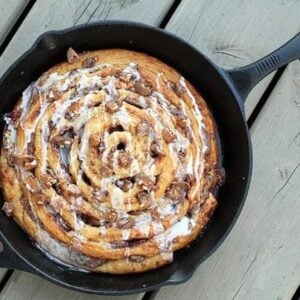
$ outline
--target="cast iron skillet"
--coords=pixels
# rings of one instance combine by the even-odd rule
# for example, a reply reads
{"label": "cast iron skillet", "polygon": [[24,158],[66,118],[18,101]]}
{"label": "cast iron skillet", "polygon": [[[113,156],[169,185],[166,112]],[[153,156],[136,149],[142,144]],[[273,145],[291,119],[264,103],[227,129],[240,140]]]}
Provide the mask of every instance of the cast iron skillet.
{"label": "cast iron skillet", "polygon": [[110,295],[120,295],[143,292],[159,288],[166,285],[179,284],[189,279],[201,262],[211,254],[221,243],[227,235],[238,217],[246,197],[251,175],[252,161],[251,144],[243,107],[245,98],[254,85],[272,71],[300,57],[300,38],[299,34],[279,49],[262,59],[248,66],[232,70],[225,70],[219,67],[193,47],[177,37],[159,29],[136,23],[112,21],[80,26],[61,31],[53,31],[43,34],[26,53],[13,64],[0,81],[0,112],[4,113],[11,110],[24,89],[50,67],[65,59],[67,49],[71,46],[78,51],[116,47],[136,50],[150,54],[175,67],[202,93],[212,111],[218,127],[223,158],[223,164],[227,175],[225,184],[218,193],[219,205],[212,222],[204,235],[188,248],[176,254],[174,262],[157,270],[135,275],[118,276],[114,275],[86,273],[71,270],[48,259],[31,242],[25,233],[9,218],[0,211],[0,235],[4,245],[3,251],[0,255],[0,266],[28,271],[39,275],[59,285],[79,291]]}

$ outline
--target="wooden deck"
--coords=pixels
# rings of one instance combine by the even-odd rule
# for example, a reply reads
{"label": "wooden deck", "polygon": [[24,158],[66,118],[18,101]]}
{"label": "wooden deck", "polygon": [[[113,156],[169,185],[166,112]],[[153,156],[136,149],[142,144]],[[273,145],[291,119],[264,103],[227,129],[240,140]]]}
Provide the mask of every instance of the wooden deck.
{"label": "wooden deck", "polygon": [[[300,61],[294,61],[282,71],[275,72],[263,80],[251,93],[246,102],[246,114],[250,121],[254,158],[253,177],[247,201],[238,221],[229,235],[219,249],[200,266],[194,276],[184,285],[166,287],[149,296],[157,300],[190,299],[291,299],[300,283],[300,183]],[[2,0],[0,4],[0,75],[27,49],[41,33],[53,29],[59,29],[82,23],[106,19],[118,19],[139,21],[164,28],[188,41],[221,66],[228,68],[246,65],[269,53],[300,31],[300,1],[266,0],[239,1],[219,0],[110,0],[46,0],[22,0],[6,1]],[[58,287],[34,275],[18,271],[9,272],[0,268],[0,278],[5,277],[5,282],[1,283],[0,299],[18,300],[37,299],[73,300],[86,299],[120,299],[129,300],[142,299],[144,295],[116,297],[89,296]]]}

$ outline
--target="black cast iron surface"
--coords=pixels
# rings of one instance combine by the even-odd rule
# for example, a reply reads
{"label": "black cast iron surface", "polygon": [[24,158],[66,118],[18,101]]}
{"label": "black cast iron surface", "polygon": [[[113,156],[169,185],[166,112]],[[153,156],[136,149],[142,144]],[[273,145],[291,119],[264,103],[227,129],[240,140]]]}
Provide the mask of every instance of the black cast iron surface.
{"label": "black cast iron surface", "polygon": [[[196,49],[179,38],[162,30],[141,24],[129,22],[106,21],[93,24],[83,25],[60,31],[49,32],[42,35],[26,53],[11,66],[0,81],[0,110],[2,114],[11,110],[25,88],[45,71],[65,58],[67,50],[70,46],[79,51],[107,48],[122,48],[145,52],[158,58],[174,67],[198,89],[206,100],[214,116],[218,129],[224,167],[226,171],[226,182],[218,193],[219,205],[212,221],[206,232],[186,249],[175,254],[174,262],[157,270],[135,275],[117,275],[85,273],[71,270],[55,263],[45,257],[43,253],[34,247],[27,235],[9,218],[0,211],[0,234],[4,244],[4,250],[0,255],[0,266],[24,270],[38,274],[55,283],[75,290],[106,295],[121,295],[149,291],[166,285],[177,284],[188,280],[202,261],[208,257],[222,242],[236,221],[245,200],[251,177],[252,158],[249,134],[243,111],[243,101],[253,86],[261,79],[275,69],[299,57],[300,47],[299,35],[281,48],[256,63],[239,69],[227,71],[221,69]],[[0,129],[2,135],[3,124]],[[3,203],[2,194],[0,199]]]}

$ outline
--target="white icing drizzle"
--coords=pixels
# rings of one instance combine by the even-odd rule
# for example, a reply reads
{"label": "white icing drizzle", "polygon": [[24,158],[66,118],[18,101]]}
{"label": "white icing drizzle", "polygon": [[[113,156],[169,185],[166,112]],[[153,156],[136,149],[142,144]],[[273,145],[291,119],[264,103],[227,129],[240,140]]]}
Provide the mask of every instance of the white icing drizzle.
{"label": "white icing drizzle", "polygon": [[118,97],[118,93],[117,91],[114,83],[116,79],[114,78],[116,77],[112,76],[108,83],[108,84],[103,86],[103,89],[107,91],[108,93],[106,98],[107,100],[108,101],[116,99],[117,95]]}
{"label": "white icing drizzle", "polygon": [[87,128],[86,128],[83,133],[83,134],[81,138],[80,148],[78,156],[82,163],[82,169],[85,170],[86,168],[88,158],[87,156],[89,148],[89,141],[90,133]]}
{"label": "white icing drizzle", "polygon": [[[54,262],[67,267],[73,270],[89,273],[90,272],[85,269],[81,268],[74,265],[74,261],[70,260],[71,254],[70,249],[66,246],[61,243],[60,243],[53,238],[45,231],[41,229],[39,229],[39,230],[36,237],[36,245],[50,260],[54,261]],[[74,253],[72,253],[72,256],[77,255]],[[77,254],[80,255],[82,254]]]}
{"label": "white icing drizzle", "polygon": [[127,241],[129,239],[130,235],[130,229],[122,229],[121,233],[122,231],[122,240]]}
{"label": "white icing drizzle", "polygon": [[[203,122],[203,117],[199,109],[195,99],[191,92],[188,88],[183,77],[181,77],[180,82],[180,83],[185,89],[188,94],[193,106],[193,111],[196,117],[199,133],[201,140],[202,145],[201,152],[200,151],[197,143],[196,148],[196,153],[194,165],[194,173],[196,178],[196,182],[198,183],[203,173],[204,165],[203,155],[204,155],[208,148],[206,144],[206,138],[203,132],[204,127],[205,129],[205,125]],[[182,108],[184,111],[186,115],[187,115],[183,101],[182,102]],[[192,132],[193,140],[196,141],[195,134],[192,130]],[[189,166],[188,164],[187,167]]]}
{"label": "white icing drizzle", "polygon": [[137,65],[133,63],[130,63],[128,67],[127,67],[122,71],[123,75],[128,76],[128,75],[132,77],[135,81],[137,81],[141,79],[141,76],[137,68]]}
{"label": "white icing drizzle", "polygon": [[208,149],[208,145],[204,142],[206,141],[206,137],[203,131],[205,129],[205,125],[203,121],[203,117],[196,102],[196,100],[194,96],[193,96],[191,92],[187,87],[185,80],[182,76],[179,83],[185,88],[187,93],[188,93],[190,99],[191,99],[193,107],[193,111],[196,117],[198,118],[196,118],[198,125],[199,130],[200,128],[200,135],[202,143],[202,152],[204,155]]}
{"label": "white icing drizzle", "polygon": [[[25,136],[24,151],[31,140],[31,135],[35,130],[50,104],[45,100],[45,93],[54,88],[64,92],[76,84],[78,95],[72,96],[70,91],[66,93],[67,97],[62,100],[57,100],[54,105],[55,110],[51,119],[56,131],[71,123],[75,131],[83,130],[79,137],[80,142],[76,159],[79,159],[81,164],[77,175],[81,177],[88,164],[89,141],[91,133],[88,126],[83,127],[91,118],[97,116],[101,122],[107,120],[104,111],[105,103],[116,99],[119,94],[115,85],[116,80],[115,76],[110,76],[108,82],[105,86],[100,76],[91,74],[112,65],[104,64],[89,68],[82,68],[72,73],[68,72],[64,74],[53,73],[49,75],[45,83],[41,85],[39,80],[31,84],[23,93],[20,105],[22,111],[20,119],[21,127],[32,100],[33,88],[40,94],[40,110],[38,115],[30,125],[24,130]],[[166,198],[156,199],[151,208],[156,207],[161,219],[152,218],[150,211],[136,216],[133,228],[148,238],[152,229],[154,234],[153,238],[161,252],[162,258],[168,261],[172,261],[173,257],[171,250],[173,241],[178,237],[188,236],[197,224],[196,220],[200,210],[198,209],[191,218],[186,216],[178,221],[179,205],[175,205]],[[197,132],[191,132],[194,143],[193,145],[176,127],[171,129],[176,133],[176,140],[168,144],[167,148],[172,158],[177,159],[179,149],[193,147],[197,150],[195,157],[188,153],[185,163],[178,162],[176,169],[176,178],[186,173],[195,175],[198,182],[204,170],[203,157],[208,149],[206,142],[205,127],[202,115],[194,97],[182,77],[179,82],[184,87],[191,102],[194,115],[197,122]],[[109,191],[111,206],[118,213],[118,218],[130,216],[127,212],[132,208],[131,202],[125,204],[124,200],[131,197],[132,189],[126,194],[114,184],[120,177],[117,172],[121,167],[118,162],[119,149],[113,153],[112,157],[114,176],[99,178],[101,189]],[[148,147],[153,139],[159,137],[159,133],[173,123],[174,117],[170,111],[170,102],[160,92],[153,92],[150,96],[150,107],[143,110],[149,117],[153,118],[154,133],[149,134]],[[54,239],[40,227],[37,236],[38,247],[51,259],[62,264],[61,259],[68,266],[73,264],[69,248]],[[138,151],[134,146],[130,131],[133,118],[123,105],[108,118],[112,124],[120,124],[125,130],[122,134],[122,138],[126,139],[126,151],[133,153]],[[142,157],[143,165],[140,160],[142,154],[138,153],[132,157],[128,176],[133,177],[141,172],[152,177],[156,170],[155,159],[148,153],[146,158]],[[70,206],[71,213],[74,223],[74,229],[69,232],[74,238],[80,241],[86,241],[86,237],[82,235],[85,223],[76,213],[79,207],[85,200],[80,197],[74,200]],[[46,173],[47,163],[48,140],[50,133],[48,122],[44,121],[41,125],[41,161],[40,166],[42,173]],[[89,107],[93,100],[93,94],[84,95],[79,92],[92,87],[102,87],[106,94],[104,102],[98,107]],[[101,158],[103,163],[108,162],[108,155],[111,150],[111,144],[115,145],[118,141],[116,132],[109,134],[106,129],[101,137],[106,149]],[[16,129],[11,119],[5,115],[4,119],[7,125],[7,136],[8,144],[14,150],[16,139]],[[122,75],[127,76],[136,81],[141,80],[141,75],[136,64],[131,63],[122,71]],[[64,117],[70,105],[80,100],[81,105],[75,122],[71,122]],[[60,213],[62,196],[53,193],[50,203],[56,213]],[[68,167],[69,163],[69,149],[63,148],[58,150],[63,163]],[[124,241],[130,240],[131,229],[121,229],[121,236]],[[98,226],[100,238],[106,237],[108,233],[105,225]],[[166,217],[175,222],[171,227],[165,230],[162,221],[166,221]],[[186,103],[181,98],[181,111],[188,116]],[[161,90],[161,79],[162,73],[158,73],[156,78],[158,90]],[[100,212],[109,209],[102,205],[92,207]],[[148,104],[144,96],[139,96],[139,102],[144,105]],[[130,257],[130,247],[125,247],[125,257]],[[67,175],[62,167],[58,173],[62,176]],[[202,147],[195,136],[198,132],[202,143]],[[150,196],[154,199],[156,194],[152,190]],[[22,170],[23,177],[28,176]]]}
{"label": "white icing drizzle", "polygon": [[7,144],[8,149],[6,150],[12,151],[10,152],[15,153],[15,149],[16,135],[16,130],[12,121],[6,114],[4,117],[4,121],[6,122],[7,126],[7,130],[5,134],[5,136]]}
{"label": "white icing drizzle", "polygon": [[100,237],[105,237],[106,235],[106,227],[104,226],[100,226],[99,229]]}
{"label": "white icing drizzle", "polygon": [[[51,73],[44,84],[40,86],[40,80],[34,83],[34,86],[40,90],[42,92],[46,91],[47,90],[55,83],[60,80],[62,80],[66,78],[68,76],[60,75],[56,72],[53,73]],[[43,78],[42,76],[41,78]]]}
{"label": "white icing drizzle", "polygon": [[164,232],[160,234],[155,236],[154,239],[156,242],[158,246],[161,251],[167,251],[171,249],[172,247],[172,241],[176,238],[182,236],[186,236],[190,234],[191,233],[190,224],[190,219],[187,217],[183,217],[180,221],[174,224],[174,225]]}
{"label": "white icing drizzle", "polygon": [[123,198],[123,193],[120,189],[116,188],[112,189],[111,197],[111,201],[112,207],[113,208],[117,210],[119,209],[123,209],[124,203],[123,205],[124,196]]}
{"label": "white icing drizzle", "polygon": [[47,155],[48,143],[49,133],[50,135],[49,127],[47,122],[43,122],[41,128],[41,156],[40,161],[41,167],[40,167],[42,172],[44,173],[46,169],[47,161]]}
{"label": "white icing drizzle", "polygon": [[161,255],[164,260],[171,262],[173,261],[173,252],[161,252]]}
{"label": "white icing drizzle", "polygon": [[121,106],[119,110],[114,113],[112,117],[112,121],[113,123],[117,123],[119,122],[122,127],[126,130],[129,130],[129,127],[131,118],[128,113],[125,107],[123,106]]}
{"label": "white icing drizzle", "polygon": [[28,110],[29,105],[31,101],[31,99],[33,88],[33,84],[30,84],[24,91],[22,94],[22,97],[20,105],[20,109],[22,109],[22,112],[20,117],[20,121],[22,121]]}
{"label": "white icing drizzle", "polygon": [[146,236],[148,236],[150,231],[152,220],[152,218],[150,214],[148,213],[143,213],[135,219],[135,224],[134,229],[138,230],[140,232]]}

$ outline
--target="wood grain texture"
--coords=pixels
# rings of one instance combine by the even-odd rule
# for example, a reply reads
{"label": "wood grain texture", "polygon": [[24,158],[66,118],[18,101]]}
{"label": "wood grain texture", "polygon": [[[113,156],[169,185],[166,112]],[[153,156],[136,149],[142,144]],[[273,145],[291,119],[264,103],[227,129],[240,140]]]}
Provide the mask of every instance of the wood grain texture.
{"label": "wood grain texture", "polygon": [[29,0],[19,0],[7,1],[3,0],[1,1],[0,2],[0,45],[1,45],[7,35],[9,31],[13,26],[25,7]]}
{"label": "wood grain texture", "polygon": [[255,122],[251,130],[254,156],[254,165],[252,181],[248,197],[243,210],[234,228],[219,249],[199,267],[196,273],[188,283],[177,287],[168,287],[161,290],[155,300],[187,299],[291,299],[299,283],[300,273],[300,237],[299,233],[300,223],[300,187],[299,183],[300,171],[300,62],[298,61],[289,65],[271,95]]}
{"label": "wood grain texture", "polygon": [[[42,33],[49,30],[60,29],[83,23],[106,19],[124,19],[136,21],[142,21],[154,26],[158,26],[175,0],[156,0],[157,6],[147,0],[113,0],[109,1],[105,0],[66,0],[62,1],[58,0],[48,0],[46,1],[37,1],[10,43],[0,58],[0,77],[4,73],[7,68],[12,63],[25,51],[29,48],[38,36]],[[82,294],[74,292],[55,286],[36,276],[18,271],[15,271],[13,275],[0,295],[0,299],[46,299],[61,299],[65,300],[70,299],[78,300],[87,298],[86,294]],[[89,296],[89,299],[120,299],[113,297]],[[140,299],[142,295],[132,295],[134,296],[122,297],[122,299]],[[0,269],[0,277],[5,274],[6,269]]]}
{"label": "wood grain texture", "polygon": [[0,271],[0,283],[2,281],[4,277],[7,272],[7,269],[5,269],[1,268]]}
{"label": "wood grain texture", "polygon": [[74,25],[107,19],[125,19],[135,21],[142,21],[151,25],[158,26],[175,0],[156,0],[156,5],[153,5],[152,1],[146,0],[90,0],[66,0],[62,1],[58,0],[49,0],[45,1],[37,1],[8,46],[0,58],[0,78],[8,67],[25,51],[29,49],[38,36],[43,33],[50,30],[57,30],[73,26]]}
{"label": "wood grain texture", "polygon": [[[225,68],[239,67],[253,62],[271,52],[280,46],[300,31],[300,1],[266,0],[262,1],[258,0],[249,1],[213,0],[209,1],[205,0],[183,0],[171,19],[167,26],[168,30],[178,35],[191,43],[219,65]],[[261,96],[270,82],[273,75],[270,75],[258,84],[248,97],[246,104],[246,111],[247,117],[252,112]]]}

